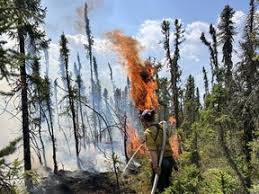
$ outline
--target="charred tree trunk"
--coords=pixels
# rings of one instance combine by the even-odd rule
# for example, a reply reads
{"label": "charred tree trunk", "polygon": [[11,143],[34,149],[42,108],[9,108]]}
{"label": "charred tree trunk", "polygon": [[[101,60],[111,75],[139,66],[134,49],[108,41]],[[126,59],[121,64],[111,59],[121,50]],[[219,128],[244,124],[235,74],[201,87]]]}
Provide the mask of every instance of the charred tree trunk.
{"label": "charred tree trunk", "polygon": [[72,117],[74,135],[75,143],[76,155],[79,168],[80,167],[79,160],[79,146],[78,129],[76,119],[75,103],[74,102],[73,92],[71,86],[68,70],[69,69],[66,69],[66,73],[67,85],[68,90],[69,106],[71,111]]}
{"label": "charred tree trunk", "polygon": [[48,97],[47,104],[48,114],[50,122],[50,132],[52,133],[50,133],[52,144],[52,149],[53,153],[52,158],[53,156],[54,170],[55,175],[58,171],[58,169],[56,157],[56,149],[55,140],[56,142],[55,138],[54,133],[53,121],[51,107],[49,98]]}
{"label": "charred tree trunk", "polygon": [[[92,52],[93,43],[94,43],[92,34],[90,26],[90,22],[88,16],[88,6],[86,2],[85,4],[84,11],[85,23],[85,27],[87,38],[88,43],[86,47],[87,53],[88,51],[88,55],[90,66],[90,73],[91,91],[91,95],[90,93],[92,107],[95,109],[95,88],[96,88],[93,75],[93,50]],[[98,141],[98,132],[96,128],[97,128],[97,117],[95,113],[96,112],[92,112],[93,121],[94,129],[94,133],[95,143],[99,142]]]}
{"label": "charred tree trunk", "polygon": [[79,135],[77,119],[75,103],[75,93],[72,87],[70,74],[69,73],[68,64],[69,66],[69,50],[67,47],[67,40],[64,34],[61,35],[60,48],[60,53],[62,61],[62,63],[64,66],[64,72],[65,70],[64,77],[65,82],[68,92],[67,90],[68,94],[69,110],[71,111],[73,130],[75,143],[75,147],[77,162],[79,168],[80,168],[79,157],[79,151],[80,153],[79,146]]}
{"label": "charred tree trunk", "polygon": [[123,125],[124,129],[123,131],[124,139],[124,150],[126,165],[128,163],[129,159],[127,151],[127,142],[128,138],[127,129],[127,117],[125,114],[124,119],[124,127]]}
{"label": "charred tree trunk", "polygon": [[[27,91],[28,89],[27,77],[25,61],[25,40],[24,35],[25,31],[23,27],[18,28],[18,34],[19,48],[21,56],[20,72],[21,90],[21,96],[22,116],[22,126],[23,140],[24,160],[24,166],[25,172],[31,170],[31,161],[30,140],[30,135],[29,122],[28,101]],[[25,183],[27,189],[30,189],[32,185],[31,177],[26,176]]]}
{"label": "charred tree trunk", "polygon": [[84,119],[83,111],[81,101],[81,90],[80,92],[81,88],[81,84],[80,83],[78,84],[79,90],[79,108],[81,120],[82,129],[83,137],[83,143],[85,149],[86,146],[86,129]]}
{"label": "charred tree trunk", "polygon": [[180,124],[179,123],[179,106],[178,95],[178,91],[176,79],[176,71],[174,67],[172,70],[172,67],[170,71],[171,73],[171,79],[172,87],[173,99],[173,103],[174,111],[176,122],[176,127],[178,128]]}

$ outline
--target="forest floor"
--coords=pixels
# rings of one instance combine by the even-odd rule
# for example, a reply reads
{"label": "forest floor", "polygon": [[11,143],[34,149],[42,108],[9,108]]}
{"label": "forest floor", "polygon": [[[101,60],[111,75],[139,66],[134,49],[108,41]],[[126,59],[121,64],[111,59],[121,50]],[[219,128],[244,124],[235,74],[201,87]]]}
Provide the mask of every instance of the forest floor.
{"label": "forest floor", "polygon": [[116,179],[114,178],[114,174],[110,172],[102,173],[93,173],[85,171],[68,171],[60,170],[56,175],[52,174],[44,178],[43,178],[42,182],[38,188],[32,194],[90,194],[125,193],[138,193],[127,186],[128,185],[121,182],[120,189],[119,190],[116,183]]}

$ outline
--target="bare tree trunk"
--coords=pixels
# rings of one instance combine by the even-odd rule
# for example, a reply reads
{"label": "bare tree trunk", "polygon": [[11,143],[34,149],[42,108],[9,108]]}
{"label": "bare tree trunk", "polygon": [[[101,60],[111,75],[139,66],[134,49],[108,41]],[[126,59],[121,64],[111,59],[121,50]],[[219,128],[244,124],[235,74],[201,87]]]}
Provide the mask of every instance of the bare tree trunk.
{"label": "bare tree trunk", "polygon": [[78,85],[79,89],[79,106],[81,121],[82,127],[83,139],[83,143],[85,149],[86,146],[86,129],[84,119],[82,106],[81,101],[81,90],[80,92],[81,88],[81,84]]}
{"label": "bare tree trunk", "polygon": [[56,157],[56,149],[55,140],[56,142],[54,134],[53,121],[51,108],[49,98],[47,101],[47,107],[49,116],[50,124],[50,132],[52,133],[50,133],[52,144],[53,157],[54,169],[54,170],[55,175],[58,171],[58,169]]}
{"label": "bare tree trunk", "polygon": [[81,93],[82,89],[82,85],[81,70],[81,63],[80,59],[79,54],[77,54],[78,66],[78,71],[77,80],[79,97],[78,97],[79,99],[78,104],[80,113],[82,129],[83,137],[83,145],[85,149],[86,147],[86,127],[85,125],[83,112],[81,100],[82,95]]}
{"label": "bare tree trunk", "polygon": [[127,138],[128,140],[127,131],[127,117],[125,114],[124,119],[124,128],[123,132],[124,138],[124,151],[126,163],[128,163],[129,159],[127,152]]}
{"label": "bare tree trunk", "polygon": [[79,169],[80,168],[79,157],[79,144],[78,133],[78,129],[76,119],[75,105],[74,102],[72,91],[70,83],[70,80],[68,76],[68,71],[67,74],[67,82],[69,97],[69,105],[72,115],[73,128],[75,143],[76,154],[78,165]]}
{"label": "bare tree trunk", "polygon": [[177,82],[175,78],[176,72],[174,70],[176,68],[173,68],[172,74],[171,77],[172,77],[171,81],[172,85],[173,101],[174,112],[176,121],[176,127],[178,128],[180,124],[179,123],[179,108],[178,93]]}
{"label": "bare tree trunk", "polygon": [[[27,76],[25,62],[25,47],[24,32],[24,28],[20,27],[18,30],[19,47],[20,53],[22,58],[20,66],[21,96],[22,116],[22,127],[23,139],[24,159],[24,166],[25,172],[31,170],[31,162],[30,141],[30,137],[29,122],[28,101],[27,91],[28,87],[27,82]],[[27,176],[26,175],[25,184],[28,190],[32,187],[32,184],[31,177]]]}

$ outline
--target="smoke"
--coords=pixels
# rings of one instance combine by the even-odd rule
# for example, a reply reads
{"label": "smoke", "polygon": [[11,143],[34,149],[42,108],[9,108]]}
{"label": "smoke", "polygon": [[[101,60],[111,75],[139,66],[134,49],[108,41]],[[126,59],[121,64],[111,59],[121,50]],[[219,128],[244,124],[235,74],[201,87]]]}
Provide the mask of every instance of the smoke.
{"label": "smoke", "polygon": [[107,33],[108,38],[111,42],[113,46],[114,51],[118,53],[121,58],[130,80],[131,85],[131,89],[130,94],[136,108],[141,111],[145,109],[158,108],[159,104],[158,102],[158,98],[156,94],[157,84],[156,80],[153,79],[155,73],[156,73],[150,62],[142,60],[139,55],[141,48],[138,42],[133,38],[125,35],[121,32],[119,30]]}
{"label": "smoke", "polygon": [[79,33],[84,32],[85,27],[84,16],[84,6],[79,6],[81,7],[76,8],[76,12],[75,13],[76,17],[75,17],[76,19],[74,24],[75,30],[79,32]]}

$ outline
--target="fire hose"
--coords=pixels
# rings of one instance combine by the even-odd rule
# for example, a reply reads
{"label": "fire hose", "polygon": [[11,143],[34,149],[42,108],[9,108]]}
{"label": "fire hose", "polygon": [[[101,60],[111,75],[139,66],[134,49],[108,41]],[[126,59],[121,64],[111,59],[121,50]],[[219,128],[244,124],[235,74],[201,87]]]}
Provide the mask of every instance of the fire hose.
{"label": "fire hose", "polygon": [[[163,159],[164,152],[166,143],[166,139],[167,135],[166,132],[167,128],[167,124],[166,121],[162,121],[161,123],[163,124],[163,139],[162,146],[160,154],[158,166],[160,170]],[[151,192],[151,194],[155,194],[156,189],[158,182],[159,176],[158,172],[156,172],[154,180],[153,185]]]}
{"label": "fire hose", "polygon": [[145,142],[143,142],[137,149],[131,157],[130,159],[123,170],[122,176],[123,175],[124,175],[126,171],[126,170],[133,159],[142,146],[143,146]]}

